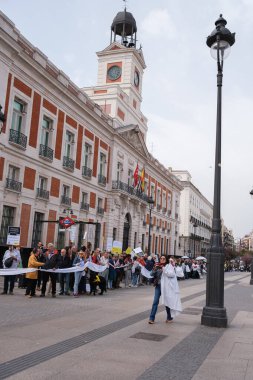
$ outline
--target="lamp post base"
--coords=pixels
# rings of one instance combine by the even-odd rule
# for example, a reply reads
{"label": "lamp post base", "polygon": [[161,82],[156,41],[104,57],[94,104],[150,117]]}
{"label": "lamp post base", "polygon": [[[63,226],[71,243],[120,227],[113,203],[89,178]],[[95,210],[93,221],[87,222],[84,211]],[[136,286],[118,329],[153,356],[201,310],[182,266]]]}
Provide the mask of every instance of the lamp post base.
{"label": "lamp post base", "polygon": [[223,308],[208,307],[207,306],[203,308],[203,311],[201,319],[201,324],[207,326],[213,327],[226,328],[227,326],[227,315],[226,310],[227,309]]}

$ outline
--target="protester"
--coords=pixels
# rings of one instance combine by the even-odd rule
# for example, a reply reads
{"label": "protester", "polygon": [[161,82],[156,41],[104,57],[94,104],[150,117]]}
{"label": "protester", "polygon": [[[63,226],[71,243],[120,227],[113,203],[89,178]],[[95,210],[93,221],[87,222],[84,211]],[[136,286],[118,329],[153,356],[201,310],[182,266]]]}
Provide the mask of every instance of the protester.
{"label": "protester", "polygon": [[[9,245],[9,249],[5,251],[3,258],[3,268],[6,269],[17,269],[18,266],[21,261],[21,258],[19,250],[16,250],[13,245]],[[7,294],[9,289],[9,294],[13,296],[13,292],[15,281],[16,276],[14,275],[6,275],[8,276],[4,276],[4,289],[2,293],[0,294]]]}
{"label": "protester", "polygon": [[169,264],[166,265],[166,257],[161,255],[160,262],[156,264],[151,274],[154,278],[155,293],[152,307],[148,323],[153,325],[155,322],[155,318],[160,298],[162,295],[162,302],[165,306],[167,315],[166,323],[170,323],[177,314],[182,311],[181,303],[179,293],[179,289],[176,275],[175,270],[175,263],[173,259],[170,259]]}
{"label": "protester", "polygon": [[[70,273],[60,273],[59,276],[60,290],[59,295],[70,295],[69,290],[69,285]],[[61,249],[59,261],[59,267],[60,269],[69,268],[71,265],[71,261],[69,256],[67,253],[66,249]],[[64,283],[65,285],[65,290],[64,287]]]}
{"label": "protester", "polygon": [[138,261],[136,256],[133,257],[132,274],[132,285],[133,287],[137,287],[138,286],[138,282],[141,271],[141,267]]}
{"label": "protester", "polygon": [[[83,251],[79,251],[74,260],[73,265],[73,266],[77,266],[84,267],[87,257],[86,253]],[[78,297],[78,289],[79,283],[83,274],[83,271],[79,271],[74,273],[75,277],[74,288],[73,296],[76,297]]]}
{"label": "protester", "polygon": [[[46,261],[43,269],[50,270],[56,269],[59,267],[60,259],[59,255],[57,250],[55,250],[54,245],[51,243],[48,244],[48,249],[46,253]],[[57,274],[52,272],[46,272],[46,270],[43,274],[43,281],[40,298],[41,297],[45,297],[46,287],[49,278],[51,279],[52,289],[52,297],[56,297],[56,286]]]}
{"label": "protester", "polygon": [[[26,274],[27,284],[26,292],[25,295],[29,297],[27,298],[31,298],[35,296],[36,295],[35,292],[38,275],[38,271],[34,271]],[[36,268],[44,266],[44,262],[40,262],[39,263],[38,258],[40,254],[40,249],[34,248],[31,253],[29,259],[28,264],[28,268],[33,268],[38,269]]]}

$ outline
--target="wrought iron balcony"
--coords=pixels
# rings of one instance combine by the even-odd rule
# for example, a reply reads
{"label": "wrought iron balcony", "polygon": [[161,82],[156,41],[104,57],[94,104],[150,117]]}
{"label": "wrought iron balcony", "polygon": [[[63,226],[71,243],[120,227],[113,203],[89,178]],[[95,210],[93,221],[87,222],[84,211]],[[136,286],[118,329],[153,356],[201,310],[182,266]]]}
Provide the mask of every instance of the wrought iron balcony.
{"label": "wrought iron balcony", "polygon": [[19,147],[23,149],[26,149],[27,141],[27,136],[13,129],[10,129],[9,142],[10,143],[14,144]]}
{"label": "wrought iron balcony", "polygon": [[10,190],[16,191],[17,192],[21,192],[22,183],[12,179],[8,178],[6,178],[6,188]]}
{"label": "wrought iron balcony", "polygon": [[88,168],[87,166],[83,166],[82,169],[82,176],[88,179],[91,179],[92,175],[92,169]]}
{"label": "wrought iron balcony", "polygon": [[53,161],[54,151],[54,150],[47,146],[42,144],[40,144],[39,152],[39,156],[51,161]]}
{"label": "wrought iron balcony", "polygon": [[85,211],[89,211],[89,204],[84,202],[81,202],[80,207],[81,210]]}
{"label": "wrought iron balcony", "polygon": [[164,207],[163,206],[162,211],[165,215],[167,209],[165,208],[167,207]]}
{"label": "wrought iron balcony", "polygon": [[66,156],[63,156],[63,167],[68,170],[70,171],[74,171],[75,161],[72,159]]}
{"label": "wrought iron balcony", "polygon": [[105,186],[106,186],[106,177],[104,175],[100,174],[98,174],[98,184]]}
{"label": "wrought iron balcony", "polygon": [[144,193],[139,190],[135,189],[134,187],[122,182],[123,181],[112,181],[112,189],[115,190],[121,190],[121,191],[136,197],[142,200],[147,203],[150,198]]}
{"label": "wrought iron balcony", "polygon": [[159,211],[161,210],[161,205],[159,204],[158,203],[156,207],[158,212]]}
{"label": "wrought iron balcony", "polygon": [[45,190],[41,188],[37,188],[37,197],[40,198],[48,200],[49,198],[49,191]]}
{"label": "wrought iron balcony", "polygon": [[97,213],[101,215],[104,215],[104,209],[100,207],[97,207]]}
{"label": "wrought iron balcony", "polygon": [[71,205],[71,198],[65,195],[62,195],[61,198],[61,204],[69,206]]}

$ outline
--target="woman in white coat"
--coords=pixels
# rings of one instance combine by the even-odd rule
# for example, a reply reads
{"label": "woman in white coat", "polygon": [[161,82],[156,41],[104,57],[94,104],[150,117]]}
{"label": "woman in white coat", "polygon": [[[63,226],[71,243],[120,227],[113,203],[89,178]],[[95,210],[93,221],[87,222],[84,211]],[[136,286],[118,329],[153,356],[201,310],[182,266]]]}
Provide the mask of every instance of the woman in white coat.
{"label": "woman in white coat", "polygon": [[173,318],[182,311],[179,288],[175,271],[175,264],[172,258],[169,260],[169,264],[166,265],[166,257],[161,255],[160,262],[150,274],[154,276],[155,292],[154,299],[148,323],[150,324],[154,324],[156,314],[160,298],[162,296],[162,304],[165,304],[167,314],[166,323],[172,322]]}

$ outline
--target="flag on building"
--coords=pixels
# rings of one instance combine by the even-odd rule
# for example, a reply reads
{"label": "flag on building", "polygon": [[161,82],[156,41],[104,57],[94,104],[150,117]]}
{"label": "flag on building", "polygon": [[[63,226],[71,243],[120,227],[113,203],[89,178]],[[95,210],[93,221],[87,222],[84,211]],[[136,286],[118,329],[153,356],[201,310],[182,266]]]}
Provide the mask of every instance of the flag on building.
{"label": "flag on building", "polygon": [[137,165],[133,175],[133,180],[134,178],[133,184],[134,188],[138,185],[139,179],[139,171],[138,162]]}
{"label": "flag on building", "polygon": [[141,172],[140,179],[140,187],[142,192],[144,192],[145,188],[145,169],[143,168]]}

